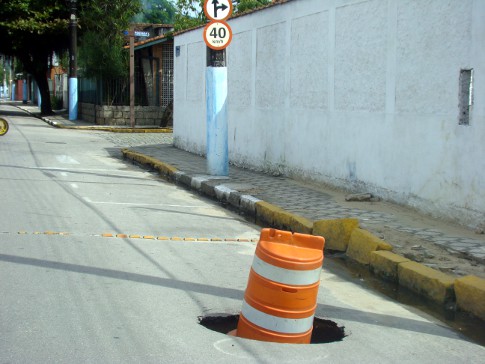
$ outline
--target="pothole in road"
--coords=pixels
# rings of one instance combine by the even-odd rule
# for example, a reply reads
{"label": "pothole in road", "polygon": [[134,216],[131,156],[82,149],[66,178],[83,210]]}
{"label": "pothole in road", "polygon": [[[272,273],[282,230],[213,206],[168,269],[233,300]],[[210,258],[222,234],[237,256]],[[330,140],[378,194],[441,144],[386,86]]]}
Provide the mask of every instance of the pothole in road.
{"label": "pothole in road", "polygon": [[[310,344],[321,344],[342,341],[346,335],[343,325],[342,327],[333,321],[315,317],[313,323],[313,329]],[[198,316],[199,323],[206,328],[220,333],[227,334],[237,328],[239,319],[239,315],[223,314],[218,315],[204,316]]]}

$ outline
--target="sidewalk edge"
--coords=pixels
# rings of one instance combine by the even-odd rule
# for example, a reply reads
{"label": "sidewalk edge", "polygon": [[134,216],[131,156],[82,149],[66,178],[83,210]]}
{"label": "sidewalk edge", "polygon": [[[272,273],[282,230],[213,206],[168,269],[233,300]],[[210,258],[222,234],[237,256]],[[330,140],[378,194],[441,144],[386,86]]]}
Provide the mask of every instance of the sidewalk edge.
{"label": "sidewalk edge", "polygon": [[23,111],[34,117],[38,118],[50,125],[57,128],[61,129],[82,130],[103,131],[107,132],[120,133],[172,133],[174,129],[170,128],[125,128],[109,126],[99,126],[95,125],[81,126],[76,126],[64,125],[53,119],[39,115],[34,114],[29,110],[21,106],[15,105],[14,106]]}
{"label": "sidewalk edge", "polygon": [[260,222],[275,228],[285,229],[300,233],[324,236],[327,230],[334,241],[344,240],[343,245],[337,242],[335,246],[344,246],[337,249],[345,252],[347,257],[359,264],[368,266],[369,270],[382,279],[394,282],[438,304],[468,312],[485,321],[485,310],[481,307],[485,296],[485,279],[473,276],[456,278],[391,252],[393,246],[358,226],[358,218],[314,221],[292,213],[278,206],[229,188],[224,185],[224,179],[220,180],[222,184],[214,185],[207,182],[215,179],[195,177],[186,174],[170,164],[162,162],[157,159],[129,149],[122,149],[124,158],[158,170],[161,176],[169,180],[236,208]]}
{"label": "sidewalk edge", "polygon": [[180,176],[178,169],[166,163],[160,161],[155,158],[147,156],[141,153],[135,152],[131,150],[127,149],[122,149],[122,153],[125,159],[128,159],[146,166],[148,166],[158,171],[161,176],[171,181],[175,181],[176,176]]}

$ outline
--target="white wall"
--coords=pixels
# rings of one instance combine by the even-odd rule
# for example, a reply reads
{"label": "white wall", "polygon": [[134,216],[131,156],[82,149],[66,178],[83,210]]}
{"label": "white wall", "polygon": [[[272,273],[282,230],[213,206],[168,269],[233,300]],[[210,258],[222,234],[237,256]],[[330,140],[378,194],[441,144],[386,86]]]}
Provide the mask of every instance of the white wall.
{"label": "white wall", "polygon": [[[229,99],[229,150],[231,163],[267,171],[276,171],[349,188],[372,192],[385,198],[472,226],[485,221],[485,0],[294,0],[287,3],[229,20],[235,36],[228,49]],[[175,47],[180,47],[180,56],[175,58],[174,136],[177,147],[205,155],[205,76],[206,48],[202,38],[202,28],[175,36]],[[474,103],[469,126],[458,125],[459,81],[460,69],[474,69]]]}

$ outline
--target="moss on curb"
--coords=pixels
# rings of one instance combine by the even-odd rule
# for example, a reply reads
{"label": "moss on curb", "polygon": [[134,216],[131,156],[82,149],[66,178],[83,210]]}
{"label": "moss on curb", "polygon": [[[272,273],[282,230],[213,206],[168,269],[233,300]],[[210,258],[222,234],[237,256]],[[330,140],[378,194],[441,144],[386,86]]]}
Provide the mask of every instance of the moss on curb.
{"label": "moss on curb", "polygon": [[169,180],[174,180],[176,171],[178,173],[178,169],[171,165],[160,161],[158,159],[127,149],[123,149],[122,152],[124,157],[141,164],[149,166],[153,168],[158,171],[160,175]]}
{"label": "moss on curb", "polygon": [[379,276],[391,281],[396,282],[398,281],[398,268],[399,264],[411,261],[406,258],[386,250],[380,250],[371,252],[370,259],[370,268],[373,273]]}
{"label": "moss on curb", "polygon": [[353,259],[362,264],[369,264],[371,259],[371,252],[379,250],[392,250],[392,246],[384,241],[375,236],[371,233],[365,230],[359,228],[355,228],[351,234],[347,251],[347,256]]}
{"label": "moss on curb", "polygon": [[255,203],[256,218],[260,221],[276,228],[289,230],[293,232],[308,234],[312,234],[313,225],[313,221],[291,213],[277,206],[264,201],[259,201]]}
{"label": "moss on curb", "polygon": [[452,277],[446,274],[413,261],[410,261],[399,264],[398,268],[399,284],[410,289],[415,292],[424,296],[439,304],[446,304],[455,300],[454,285],[455,279]]}
{"label": "moss on curb", "polygon": [[358,219],[350,218],[346,218],[342,219],[322,220],[316,221],[313,225],[313,234],[316,235],[323,236],[326,241],[326,249],[340,251],[346,251],[348,246],[351,234],[354,229],[358,227],[359,223]]}
{"label": "moss on curb", "polygon": [[474,276],[466,276],[456,280],[454,288],[455,290],[457,307],[465,311],[469,312],[485,321],[485,279]]}

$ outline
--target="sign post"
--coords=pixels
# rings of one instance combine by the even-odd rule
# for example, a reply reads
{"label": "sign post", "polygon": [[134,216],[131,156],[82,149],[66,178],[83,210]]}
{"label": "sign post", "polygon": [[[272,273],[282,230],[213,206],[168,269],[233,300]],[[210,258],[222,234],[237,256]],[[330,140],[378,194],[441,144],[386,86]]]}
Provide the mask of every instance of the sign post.
{"label": "sign post", "polygon": [[207,109],[206,113],[207,127],[207,170],[210,175],[224,176],[228,176],[229,172],[228,141],[227,104],[227,65],[225,48],[229,45],[232,39],[232,30],[225,20],[231,16],[232,12],[232,2],[229,0],[206,0],[204,4],[204,11],[207,17],[211,20],[204,29],[203,34],[204,40],[207,46],[206,93],[206,103]]}

